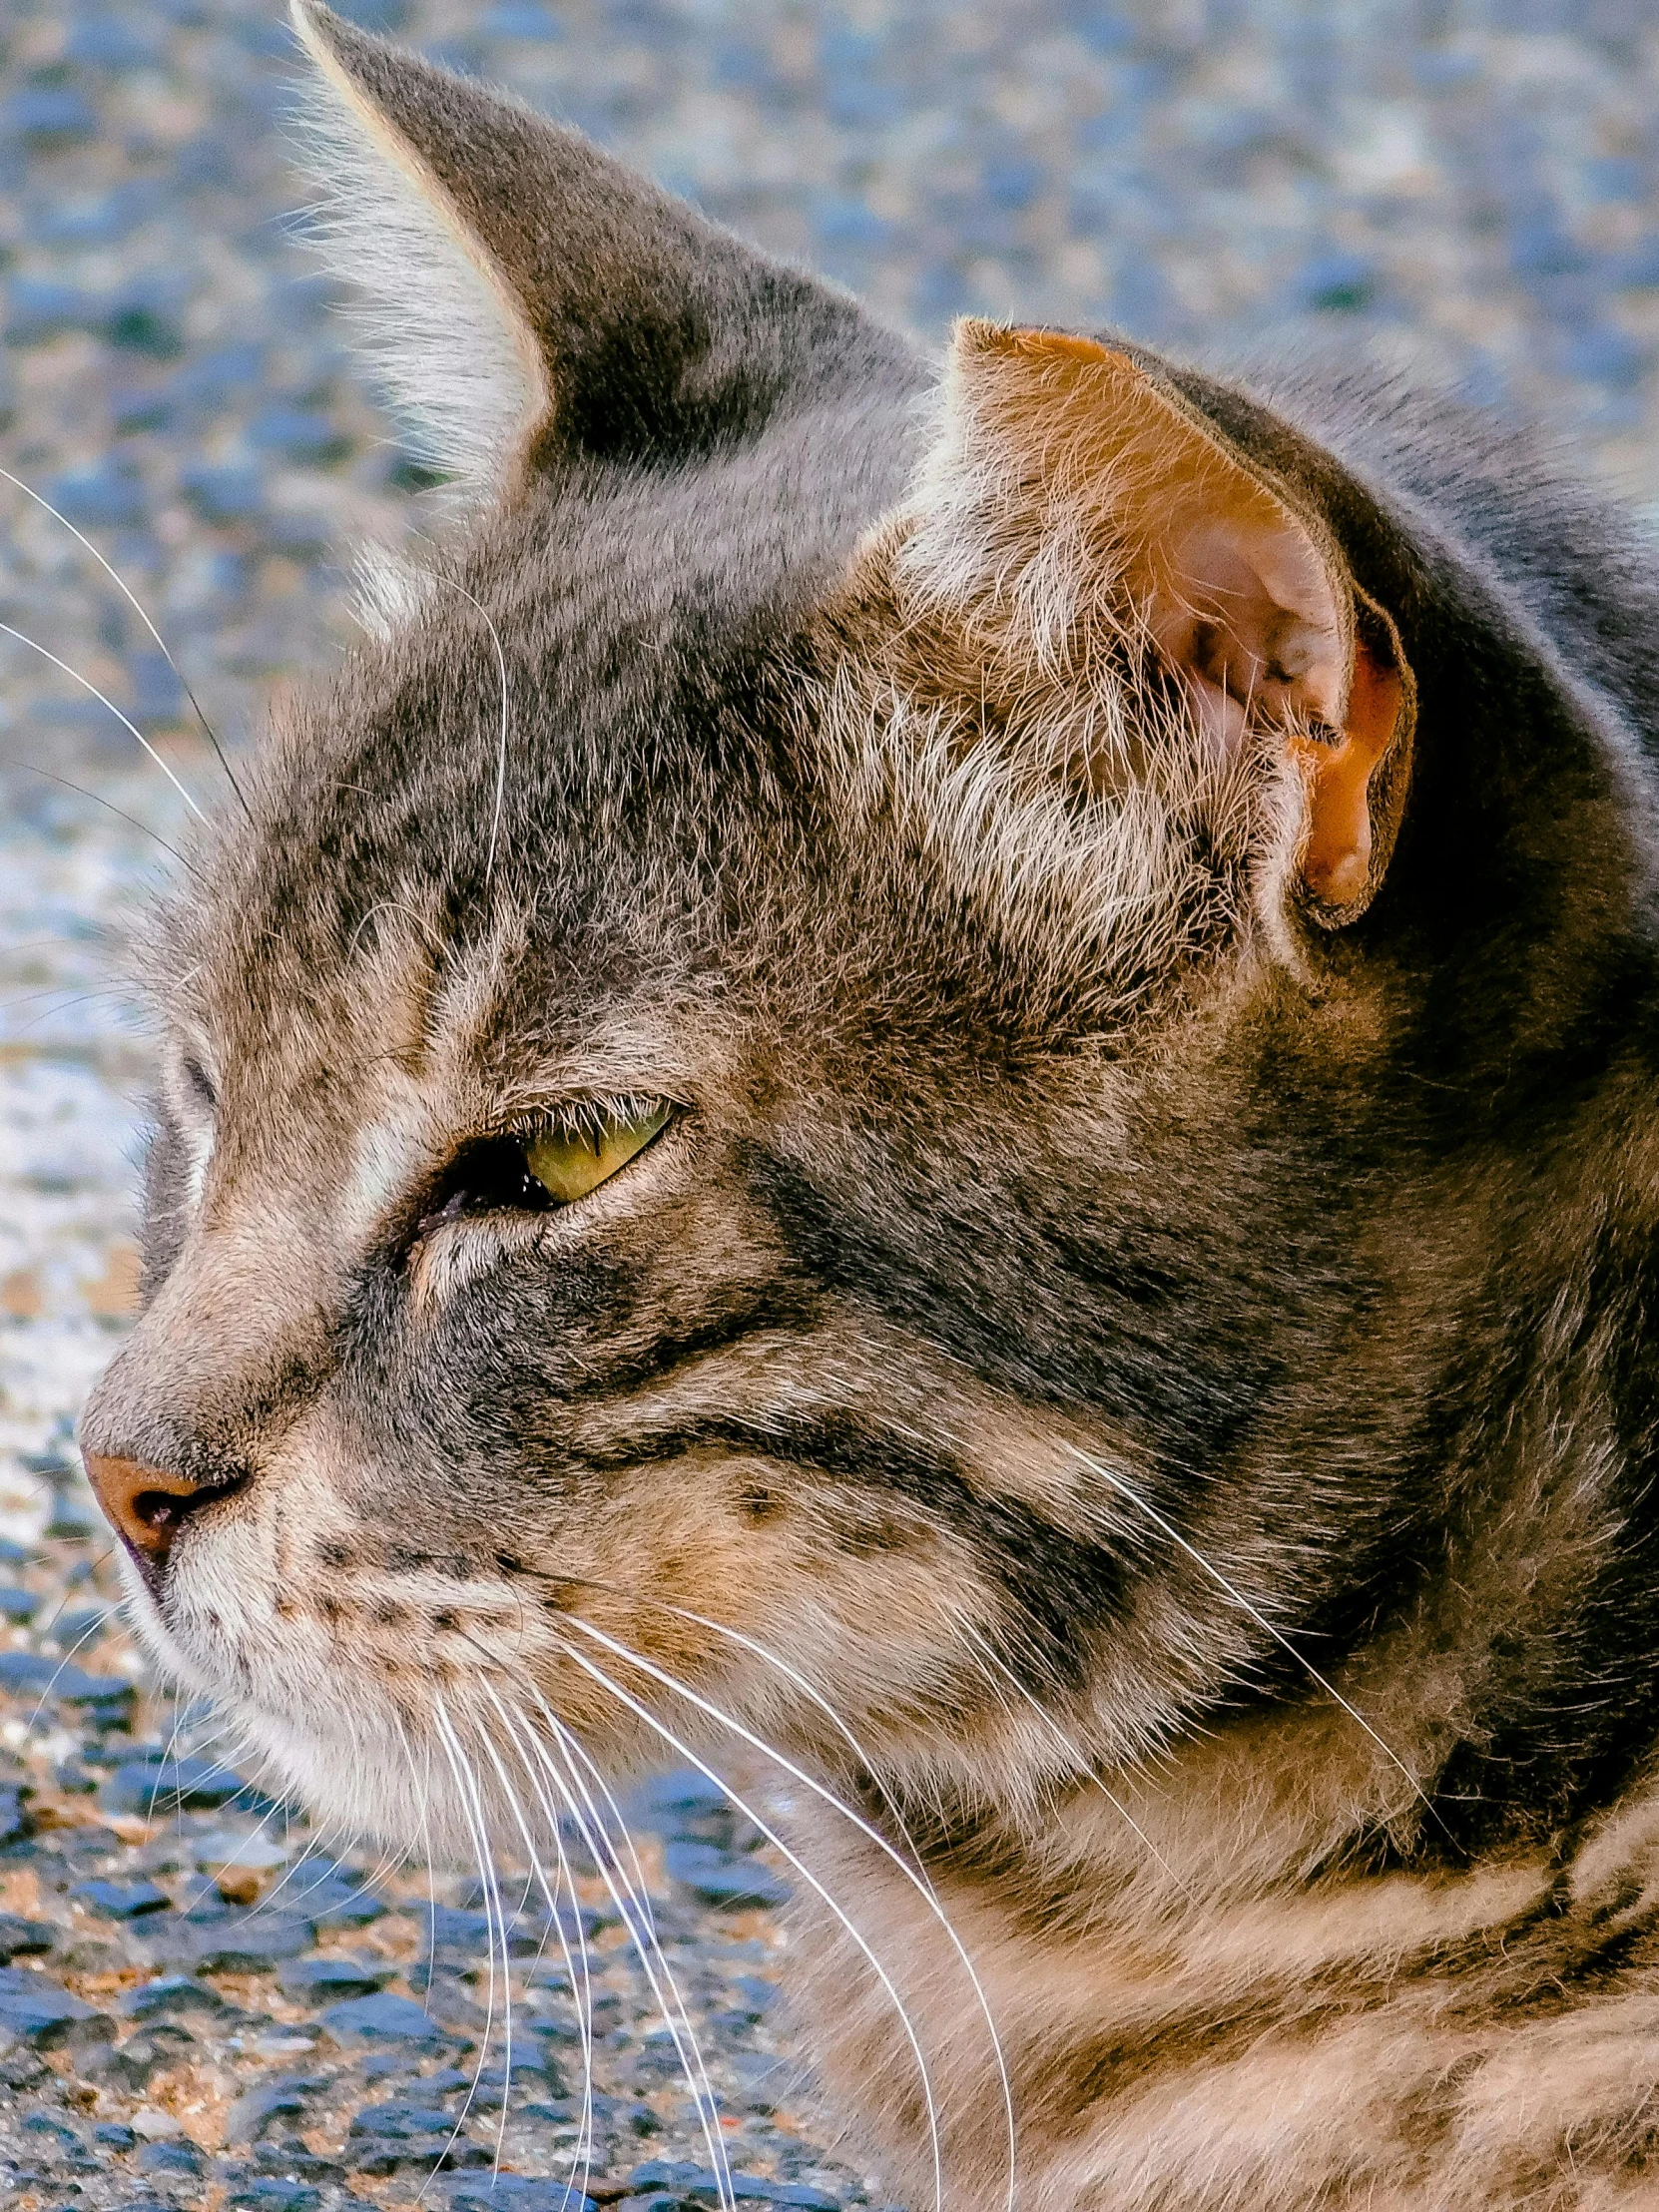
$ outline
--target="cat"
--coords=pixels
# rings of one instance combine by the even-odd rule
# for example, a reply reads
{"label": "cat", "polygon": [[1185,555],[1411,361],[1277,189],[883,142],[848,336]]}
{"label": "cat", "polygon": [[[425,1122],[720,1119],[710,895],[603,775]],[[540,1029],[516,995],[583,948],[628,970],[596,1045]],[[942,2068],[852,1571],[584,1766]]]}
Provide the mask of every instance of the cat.
{"label": "cat", "polygon": [[796,1865],[799,2034],[849,2136],[915,2212],[1268,2212],[1631,2206],[1659,2201],[1659,1516],[1655,1507],[1658,593],[1651,554],[1536,438],[1355,366],[1283,368],[1242,388],[1104,337],[965,320],[939,364],[816,279],[767,260],[564,130],[301,2],[343,267],[379,303],[370,343],[452,482],[456,512],[422,557],[370,577],[371,642],[280,714],[247,792],[195,844],[148,949],[164,1064],[147,1175],[144,1313],[87,1406],[83,1440],[156,1659],[223,1705],[287,1788],[387,1845],[523,1852],[522,1808],[581,1810],[588,1773],[742,1752],[771,1783],[749,1802]]}

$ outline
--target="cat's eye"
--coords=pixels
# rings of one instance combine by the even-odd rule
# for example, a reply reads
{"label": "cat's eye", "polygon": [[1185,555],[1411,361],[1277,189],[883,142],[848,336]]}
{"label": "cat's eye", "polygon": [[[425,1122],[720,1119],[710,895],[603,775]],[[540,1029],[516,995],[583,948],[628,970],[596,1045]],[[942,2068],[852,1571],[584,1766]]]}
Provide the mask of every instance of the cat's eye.
{"label": "cat's eye", "polygon": [[588,1194],[607,1181],[648,1146],[670,1119],[670,1106],[661,1102],[645,1106],[595,1107],[562,1126],[556,1125],[525,1143],[525,1163],[530,1174],[556,1205],[568,1205]]}
{"label": "cat's eye", "polygon": [[456,1154],[421,1218],[421,1230],[462,1216],[496,1212],[543,1212],[573,1204],[606,1182],[647,1147],[669,1122],[674,1108],[666,1102],[625,1100],[582,1103],[533,1134],[477,1138]]}
{"label": "cat's eye", "polygon": [[216,1088],[201,1061],[187,1054],[181,1064],[186,1086],[195,1102],[206,1112],[213,1113],[218,1109],[218,1098]]}

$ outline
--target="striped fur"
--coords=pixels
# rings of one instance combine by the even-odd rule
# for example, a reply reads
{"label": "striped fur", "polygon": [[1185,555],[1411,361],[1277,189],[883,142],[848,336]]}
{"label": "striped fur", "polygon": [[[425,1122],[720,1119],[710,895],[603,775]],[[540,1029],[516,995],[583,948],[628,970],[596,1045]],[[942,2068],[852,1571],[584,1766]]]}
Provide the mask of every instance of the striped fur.
{"label": "striped fur", "polygon": [[[1226,385],[1112,342],[965,326],[941,375],[845,299],[764,260],[552,129],[309,8],[308,33],[396,192],[439,196],[393,235],[462,234],[471,308],[512,325],[402,379],[443,414],[482,365],[536,356],[467,447],[494,491],[385,605],[377,637],[282,715],[242,820],[215,824],[150,947],[166,1070],[149,1173],[146,1314],[88,1408],[88,1445],[199,1485],[167,1570],[131,1576],[143,1632],[319,1810],[394,1844],[517,1851],[513,1728],[561,1725],[618,1774],[680,1743],[714,1762],[774,1746],[780,1833],[800,1859],[800,2025],[842,2122],[911,2204],[930,2200],[931,2153],[901,1998],[937,2091],[950,2212],[1006,2202],[1005,2123],[978,1972],[1014,2090],[1023,2212],[1520,2212],[1648,2202],[1659,2046],[1655,1390],[1658,595],[1645,552],[1525,438],[1330,364]],[[663,1136],[575,1206],[525,1207],[501,1165],[569,1104],[672,1102]],[[401,319],[440,343],[442,284]]]}

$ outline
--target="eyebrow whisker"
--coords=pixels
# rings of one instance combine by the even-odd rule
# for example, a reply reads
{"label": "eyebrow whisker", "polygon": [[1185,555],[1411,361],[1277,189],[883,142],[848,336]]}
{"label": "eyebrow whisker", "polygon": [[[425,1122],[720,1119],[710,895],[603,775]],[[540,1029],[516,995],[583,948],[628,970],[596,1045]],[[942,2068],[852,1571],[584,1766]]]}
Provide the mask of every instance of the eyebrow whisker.
{"label": "eyebrow whisker", "polygon": [[52,503],[22,479],[0,466],[0,479],[12,485],[58,522],[99,565],[132,607],[180,684],[244,812],[251,822],[253,814],[221,743],[186,676],[181,671],[159,629],[125,580],[98,547]]}
{"label": "eyebrow whisker", "polygon": [[32,763],[24,763],[25,772],[52,782],[61,788],[102,807],[149,837],[193,876],[199,873],[178,849],[149,826],[113,804],[99,794]]}
{"label": "eyebrow whisker", "polygon": [[498,670],[501,701],[501,715],[493,812],[485,874],[486,884],[492,879],[503,813],[509,733],[509,690],[507,664],[499,632],[487,609],[470,591],[455,578],[439,575],[438,580],[447,583],[472,605],[482,617],[491,637]]}
{"label": "eyebrow whisker", "polygon": [[174,787],[194,815],[206,825],[209,817],[150,741],[130,718],[112,702],[102,690],[47,648],[10,625],[0,622],[0,632],[36,652],[98,701],[120,722]]}

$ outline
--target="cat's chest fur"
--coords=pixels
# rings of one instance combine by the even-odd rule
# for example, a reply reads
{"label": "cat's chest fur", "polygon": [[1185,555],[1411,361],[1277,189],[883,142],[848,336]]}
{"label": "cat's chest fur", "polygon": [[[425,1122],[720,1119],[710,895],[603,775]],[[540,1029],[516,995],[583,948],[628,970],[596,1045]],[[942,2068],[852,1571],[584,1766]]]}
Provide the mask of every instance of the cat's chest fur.
{"label": "cat's chest fur", "polygon": [[914,2207],[1037,2212],[1561,2212],[1642,2201],[1659,2068],[1647,1774],[1659,1725],[1659,1232],[1656,589],[1647,552],[1524,440],[1365,373],[1313,368],[1240,389],[1106,339],[964,321],[942,365],[508,100],[429,68],[305,4],[351,273],[380,291],[390,379],[472,501],[414,568],[380,572],[367,647],[281,719],[247,801],[200,838],[151,945],[164,1062],[147,1194],[145,1315],[87,1408],[87,1458],[128,1553],[134,1616],[163,1662],[221,1700],[284,1786],[388,1848],[485,1849],[532,1866],[556,1904],[572,1832],[649,1948],[604,1778],[671,1756],[759,1763],[799,1873],[798,2016],[846,2124]]}

